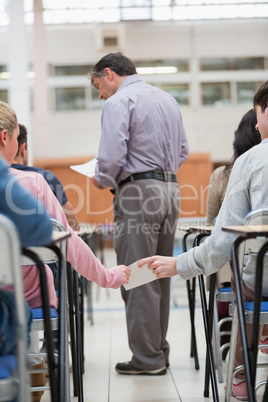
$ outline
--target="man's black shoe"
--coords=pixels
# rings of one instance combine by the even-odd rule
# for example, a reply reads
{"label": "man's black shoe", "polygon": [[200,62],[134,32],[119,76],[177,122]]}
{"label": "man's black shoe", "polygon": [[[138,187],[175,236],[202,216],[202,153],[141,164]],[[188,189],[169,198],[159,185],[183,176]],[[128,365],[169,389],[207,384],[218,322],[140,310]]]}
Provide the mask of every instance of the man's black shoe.
{"label": "man's black shoe", "polygon": [[166,367],[164,367],[157,369],[151,370],[139,369],[133,366],[131,362],[126,362],[124,363],[118,363],[115,368],[115,369],[119,374],[136,375],[162,375],[166,374]]}

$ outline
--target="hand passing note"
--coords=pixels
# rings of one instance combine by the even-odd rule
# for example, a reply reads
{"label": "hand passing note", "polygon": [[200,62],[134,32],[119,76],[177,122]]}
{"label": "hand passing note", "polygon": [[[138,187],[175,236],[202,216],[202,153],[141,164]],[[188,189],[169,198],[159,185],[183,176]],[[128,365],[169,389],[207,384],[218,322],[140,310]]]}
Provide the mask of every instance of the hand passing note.
{"label": "hand passing note", "polygon": [[146,264],[148,264],[148,269],[151,269],[158,279],[163,278],[172,277],[178,274],[176,261],[177,261],[175,257],[159,256],[155,255],[157,256],[148,257],[140,260],[138,264],[139,268],[140,268]]}

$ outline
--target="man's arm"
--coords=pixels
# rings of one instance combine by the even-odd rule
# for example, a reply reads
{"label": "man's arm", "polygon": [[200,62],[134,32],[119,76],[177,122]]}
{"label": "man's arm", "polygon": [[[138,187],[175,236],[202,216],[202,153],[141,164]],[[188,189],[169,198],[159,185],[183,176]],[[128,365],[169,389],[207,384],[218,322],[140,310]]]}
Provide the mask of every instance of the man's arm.
{"label": "man's arm", "polygon": [[103,109],[102,122],[102,132],[98,154],[95,175],[95,181],[103,187],[116,187],[116,178],[117,178],[122,166],[125,166],[127,154],[127,145],[129,138],[129,134],[128,130],[129,124],[129,117],[127,112],[121,103],[121,106],[113,104],[112,102],[106,101]]}
{"label": "man's arm", "polygon": [[36,246],[50,243],[52,238],[52,224],[43,204],[33,197],[29,192],[25,190],[17,183],[16,178],[9,174],[8,168],[4,162],[0,159],[0,212],[4,214],[12,220],[18,229],[21,241],[24,246]]}
{"label": "man's arm", "polygon": [[189,155],[189,147],[187,138],[183,123],[182,118],[181,119],[181,128],[180,126],[181,134],[181,146],[180,159],[179,168],[185,162]]}

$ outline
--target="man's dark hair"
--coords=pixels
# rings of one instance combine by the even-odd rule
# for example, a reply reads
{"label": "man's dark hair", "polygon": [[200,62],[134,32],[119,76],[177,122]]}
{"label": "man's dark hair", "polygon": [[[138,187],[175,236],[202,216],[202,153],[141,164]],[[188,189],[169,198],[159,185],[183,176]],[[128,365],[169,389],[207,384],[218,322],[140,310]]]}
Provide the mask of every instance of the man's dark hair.
{"label": "man's dark hair", "polygon": [[19,149],[21,145],[25,143],[25,148],[27,151],[27,130],[25,126],[21,124],[19,124],[20,133],[17,139],[18,143],[18,150],[16,156],[20,155],[19,154]]}
{"label": "man's dark hair", "polygon": [[262,111],[264,111],[266,108],[268,104],[268,81],[266,81],[260,86],[254,96],[253,101],[253,105],[255,109],[256,106],[260,106]]}
{"label": "man's dark hair", "polygon": [[132,60],[129,59],[121,53],[119,52],[117,53],[110,53],[100,59],[92,69],[90,75],[91,73],[91,80],[93,84],[93,76],[98,77],[102,79],[104,78],[104,69],[109,68],[113,71],[120,76],[129,76],[135,74],[137,74],[135,65]]}

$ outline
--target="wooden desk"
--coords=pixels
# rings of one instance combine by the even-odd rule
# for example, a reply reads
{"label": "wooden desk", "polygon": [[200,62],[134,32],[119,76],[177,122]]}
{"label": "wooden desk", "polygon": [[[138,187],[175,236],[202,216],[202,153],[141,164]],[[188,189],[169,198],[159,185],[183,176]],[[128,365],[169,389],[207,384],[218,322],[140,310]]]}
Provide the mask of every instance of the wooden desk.
{"label": "wooden desk", "polygon": [[[268,225],[253,225],[249,226],[227,226],[222,228],[223,231],[237,235],[239,236],[235,241],[232,248],[232,257],[234,277],[236,289],[236,293],[238,313],[241,335],[244,357],[245,369],[248,394],[248,401],[253,402],[255,401],[255,391],[254,393],[256,371],[257,353],[257,343],[259,327],[259,319],[261,298],[261,294],[263,270],[263,262],[264,256],[268,249]],[[251,347],[249,347],[245,320],[245,310],[239,265],[238,254],[238,250],[241,243],[248,239],[259,239],[267,239],[267,240],[260,249],[257,256],[254,305],[254,317],[253,322]],[[228,390],[228,382],[226,387]]]}

